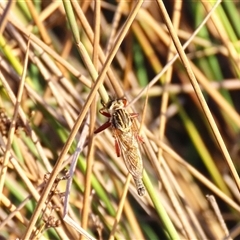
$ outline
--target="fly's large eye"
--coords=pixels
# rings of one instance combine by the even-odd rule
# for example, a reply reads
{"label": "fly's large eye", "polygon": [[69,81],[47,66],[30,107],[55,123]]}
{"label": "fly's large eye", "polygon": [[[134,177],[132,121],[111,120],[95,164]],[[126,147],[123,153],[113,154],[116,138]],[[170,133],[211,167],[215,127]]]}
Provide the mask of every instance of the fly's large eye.
{"label": "fly's large eye", "polygon": [[124,97],[122,100],[124,107],[126,107],[127,103],[127,99]]}
{"label": "fly's large eye", "polygon": [[117,100],[118,105],[122,105],[122,100],[120,99]]}

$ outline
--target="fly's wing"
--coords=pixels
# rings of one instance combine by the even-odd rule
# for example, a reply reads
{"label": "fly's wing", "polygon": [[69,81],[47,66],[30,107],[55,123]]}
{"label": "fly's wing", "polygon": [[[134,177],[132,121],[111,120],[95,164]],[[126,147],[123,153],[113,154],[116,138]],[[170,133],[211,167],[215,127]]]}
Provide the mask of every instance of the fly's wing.
{"label": "fly's wing", "polygon": [[144,196],[145,192],[146,192],[145,187],[142,181],[143,166],[142,161],[141,154],[140,152],[137,138],[132,131],[122,133],[122,132],[115,129],[114,134],[114,136],[117,142],[119,152],[120,150],[126,166],[129,172],[132,176],[134,180],[137,190],[139,196]]}
{"label": "fly's wing", "polygon": [[115,135],[115,137],[119,146],[126,166],[131,175],[135,178],[142,178],[143,167],[141,155],[139,148],[138,141],[132,131],[128,131],[130,132],[120,133]]}

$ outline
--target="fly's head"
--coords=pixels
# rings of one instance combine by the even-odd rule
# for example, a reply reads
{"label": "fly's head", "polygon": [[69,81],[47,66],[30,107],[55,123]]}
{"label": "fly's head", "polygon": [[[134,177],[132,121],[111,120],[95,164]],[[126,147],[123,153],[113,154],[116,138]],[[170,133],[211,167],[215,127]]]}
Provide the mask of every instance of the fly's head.
{"label": "fly's head", "polygon": [[120,98],[118,99],[110,100],[110,101],[105,104],[105,102],[103,105],[111,115],[118,110],[121,109],[125,108],[127,104],[127,99],[125,98]]}

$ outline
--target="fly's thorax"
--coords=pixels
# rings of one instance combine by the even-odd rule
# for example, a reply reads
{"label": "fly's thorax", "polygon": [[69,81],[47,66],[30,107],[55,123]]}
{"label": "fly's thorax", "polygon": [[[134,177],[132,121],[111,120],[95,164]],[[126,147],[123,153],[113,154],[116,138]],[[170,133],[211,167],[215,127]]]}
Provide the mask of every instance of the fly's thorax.
{"label": "fly's thorax", "polygon": [[118,109],[114,111],[111,118],[112,126],[117,129],[123,131],[121,132],[126,132],[130,131],[132,123],[132,121],[129,114],[125,109]]}

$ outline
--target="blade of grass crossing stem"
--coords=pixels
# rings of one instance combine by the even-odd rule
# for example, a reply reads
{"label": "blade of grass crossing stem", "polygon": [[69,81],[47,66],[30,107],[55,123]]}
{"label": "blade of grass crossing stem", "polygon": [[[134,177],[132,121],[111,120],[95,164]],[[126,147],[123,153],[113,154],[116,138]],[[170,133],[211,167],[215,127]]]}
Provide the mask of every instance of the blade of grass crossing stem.
{"label": "blade of grass crossing stem", "polygon": [[216,185],[224,192],[229,196],[231,195],[223,180],[221,175],[218,170],[211,156],[202,139],[194,124],[193,124],[191,120],[186,113],[179,102],[178,102],[176,98],[172,97],[172,101],[173,99],[176,105],[177,104],[179,112],[179,116],[180,116],[189,136],[197,151],[213,179]]}
{"label": "blade of grass crossing stem", "polygon": [[151,199],[158,214],[164,225],[166,231],[167,231],[169,239],[179,239],[178,233],[177,232],[167,213],[164,208],[164,207],[161,203],[161,201],[156,194],[152,184],[146,172],[144,170],[143,175],[143,181],[146,188]]}
{"label": "blade of grass crossing stem", "polygon": [[240,37],[240,30],[239,26],[240,18],[239,11],[234,3],[234,1],[227,1],[229,2],[223,1],[222,4],[224,9],[231,24],[230,24],[236,33],[237,36],[236,36],[238,40]]}
{"label": "blade of grass crossing stem", "polygon": [[74,40],[76,43],[80,42],[80,37],[77,23],[76,22],[74,14],[71,3],[71,1],[67,0],[69,1],[63,0],[63,4],[65,9],[66,15],[68,19],[69,24],[73,34]]}
{"label": "blade of grass crossing stem", "polygon": [[[216,57],[216,55],[208,55],[210,56],[202,57],[197,61],[203,72],[204,72],[208,79],[216,80],[220,82],[223,78],[223,76],[221,68]],[[200,3],[192,4],[192,8],[196,15],[194,15],[195,21],[195,27],[199,26],[205,17],[205,9],[203,9],[202,4],[199,2]],[[198,35],[200,37],[207,40],[207,41],[211,42],[208,29],[206,26],[203,26],[199,32]],[[222,94],[227,101],[232,104],[232,100],[230,95],[228,91],[224,89],[220,89],[221,94]],[[202,50],[203,48],[199,46],[195,46],[198,47],[196,48]]]}
{"label": "blade of grass crossing stem", "polygon": [[[94,175],[92,175],[92,180],[91,180],[93,188],[94,188],[97,194],[105,204],[107,209],[108,209],[109,215],[110,213],[113,217],[115,215],[115,211],[110,200],[105,191]],[[86,171],[86,161],[85,163],[84,159],[80,158],[80,161],[78,161],[78,166],[81,170],[81,171],[85,173]]]}

